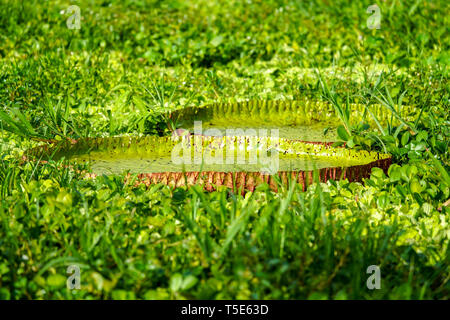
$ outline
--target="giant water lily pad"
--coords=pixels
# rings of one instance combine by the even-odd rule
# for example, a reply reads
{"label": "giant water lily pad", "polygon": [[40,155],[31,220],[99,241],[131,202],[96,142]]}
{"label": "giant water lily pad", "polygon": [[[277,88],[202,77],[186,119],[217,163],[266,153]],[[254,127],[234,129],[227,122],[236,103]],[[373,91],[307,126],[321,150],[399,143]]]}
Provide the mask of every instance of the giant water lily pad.
{"label": "giant water lily pad", "polygon": [[389,155],[374,152],[358,151],[342,148],[335,148],[325,143],[310,143],[285,138],[240,136],[224,137],[204,136],[164,137],[149,136],[145,137],[129,137],[82,139],[75,142],[62,142],[57,145],[40,147],[28,151],[25,156],[29,158],[38,158],[46,160],[50,156],[54,159],[66,158],[73,162],[80,163],[88,162],[94,175],[103,174],[117,174],[125,172],[137,175],[137,182],[149,184],[156,183],[164,183],[175,186],[203,184],[208,191],[223,186],[245,190],[253,190],[259,184],[266,182],[276,191],[277,187],[275,180],[279,177],[282,181],[295,180],[306,188],[307,184],[312,183],[314,170],[318,173],[317,178],[321,181],[344,178],[354,181],[359,181],[369,175],[372,167],[376,166],[387,170],[391,160]]}
{"label": "giant water lily pad", "polygon": [[[197,107],[189,107],[174,111],[169,116],[176,128],[182,128],[194,133],[198,133],[206,135],[214,135],[219,133],[223,135],[257,135],[259,129],[278,130],[279,137],[305,141],[326,142],[337,141],[336,128],[342,123],[331,104],[321,101],[304,99],[300,101],[278,101],[254,100],[231,103],[215,103]],[[387,111],[386,107],[381,105],[366,106],[362,104],[350,104],[350,117],[354,123],[364,122],[376,126],[374,116],[380,124],[385,124],[389,119],[398,124],[398,119],[392,117],[392,113]],[[400,116],[406,119],[412,108],[404,106],[397,111]]]}
{"label": "giant water lily pad", "polygon": [[[137,182],[147,184],[164,183],[176,186],[196,184],[203,184],[208,191],[223,186],[245,190],[253,190],[259,184],[267,182],[273,189],[277,189],[276,180],[295,181],[304,187],[313,182],[313,173],[317,172],[317,180],[324,182],[330,179],[346,178],[353,182],[369,176],[372,167],[378,167],[387,170],[391,162],[390,156],[386,154],[332,147],[331,144],[336,138],[335,128],[341,123],[331,105],[320,101],[305,100],[301,101],[247,101],[236,103],[216,103],[199,107],[191,107],[177,110],[165,115],[177,133],[172,136],[160,137],[156,136],[83,139],[73,142],[64,141],[57,145],[40,147],[28,151],[24,157],[44,159],[50,157],[54,159],[66,158],[73,162],[90,164],[93,175],[130,173],[128,175],[137,175]],[[370,110],[371,114],[376,116],[379,123],[388,120],[388,115],[382,106],[365,106],[356,104],[351,106],[351,119],[358,122],[370,120],[365,111]],[[179,129],[182,135],[178,135]]]}

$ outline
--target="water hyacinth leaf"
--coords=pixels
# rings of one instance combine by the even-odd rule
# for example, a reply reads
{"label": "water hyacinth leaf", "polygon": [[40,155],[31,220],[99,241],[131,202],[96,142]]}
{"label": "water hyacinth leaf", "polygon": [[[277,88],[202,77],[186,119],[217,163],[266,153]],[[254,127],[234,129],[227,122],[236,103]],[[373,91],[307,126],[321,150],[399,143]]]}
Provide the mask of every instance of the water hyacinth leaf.
{"label": "water hyacinth leaf", "polygon": [[173,275],[172,276],[170,280],[170,287],[171,291],[176,292],[180,290],[182,288],[183,284],[183,278],[181,274],[177,273]]}
{"label": "water hyacinth leaf", "polygon": [[347,131],[343,126],[339,126],[337,129],[337,131],[339,138],[343,140],[344,141],[348,141],[349,137],[350,137]]}

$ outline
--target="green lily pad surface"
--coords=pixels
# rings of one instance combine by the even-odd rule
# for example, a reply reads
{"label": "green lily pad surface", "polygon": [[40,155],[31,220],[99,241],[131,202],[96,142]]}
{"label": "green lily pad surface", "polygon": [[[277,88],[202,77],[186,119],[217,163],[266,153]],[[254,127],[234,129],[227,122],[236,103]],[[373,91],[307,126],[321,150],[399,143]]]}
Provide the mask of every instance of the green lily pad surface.
{"label": "green lily pad surface", "polygon": [[[295,139],[304,141],[321,142],[333,142],[337,140],[336,128],[331,124],[328,125],[319,123],[312,125],[282,125],[278,126],[262,121],[259,123],[250,123],[244,119],[232,119],[228,120],[222,119],[215,119],[208,121],[202,122],[203,135],[213,135],[217,134],[217,129],[220,135],[229,135],[226,133],[239,133],[244,134],[247,136],[259,136],[262,130],[267,130],[268,134],[273,134],[277,133],[280,138]],[[191,126],[186,129],[191,133],[195,133],[195,128]]]}
{"label": "green lily pad surface", "polygon": [[[91,159],[92,171],[97,174],[119,174],[127,170],[131,173],[138,173],[175,172],[209,171],[226,172],[247,172],[264,171],[268,167],[261,163],[251,164],[188,164],[182,165],[174,164],[170,157],[164,158],[122,159],[116,159],[104,157],[100,159]],[[329,167],[357,165],[362,163],[353,162],[344,160],[339,161],[335,161],[322,157],[300,157],[296,159],[280,159],[278,166],[279,170],[284,171],[307,171]]]}
{"label": "green lily pad surface", "polygon": [[[231,135],[261,136],[260,131],[266,129],[273,135],[276,129],[279,137],[304,141],[321,142],[332,142],[337,140],[336,128],[342,123],[331,104],[321,101],[313,101],[305,99],[301,101],[274,101],[254,100],[231,103],[218,103],[197,107],[184,108],[170,113],[169,117],[177,129],[184,129],[192,133],[207,135]],[[352,120],[358,122],[365,122],[375,126],[374,117],[381,123],[385,123],[389,115],[384,106],[377,105],[367,106],[360,104],[352,104],[350,107]],[[410,107],[404,107],[398,112],[402,115],[406,115]]]}
{"label": "green lily pad surface", "polygon": [[334,148],[329,145],[309,143],[284,138],[239,136],[229,137],[196,136],[184,137],[160,137],[150,136],[141,138],[135,137],[101,138],[80,140],[74,144],[68,143],[61,144],[51,149],[35,149],[33,154],[40,152],[48,155],[52,154],[55,159],[65,158],[78,163],[90,163],[93,173],[97,174],[120,173],[127,171],[134,173],[180,172],[206,171],[227,172],[255,172],[273,168],[277,171],[305,171],[333,167],[349,167],[367,164],[374,161],[388,158],[388,155],[365,151],[361,152],[342,148]]}
{"label": "green lily pad surface", "polygon": [[[352,180],[358,180],[369,175],[371,167],[378,166],[387,170],[391,160],[389,155],[371,152],[331,147],[331,142],[336,140],[336,127],[340,124],[332,108],[325,103],[265,101],[249,101],[238,103],[209,105],[197,108],[187,108],[173,112],[167,115],[177,129],[172,136],[158,137],[158,136],[82,139],[74,143],[64,142],[56,146],[30,150],[29,156],[52,157],[56,159],[65,158],[78,163],[89,163],[93,175],[106,174],[120,174],[124,172],[145,176],[148,183],[164,182],[180,185],[184,173],[186,181],[192,184],[205,181],[211,185],[231,185],[233,179],[239,179],[241,186],[251,189],[264,180],[266,175],[274,175],[291,172],[300,182],[305,180],[296,174],[309,175],[315,170],[319,172],[321,181],[346,177]],[[198,174],[207,172],[206,181]]]}

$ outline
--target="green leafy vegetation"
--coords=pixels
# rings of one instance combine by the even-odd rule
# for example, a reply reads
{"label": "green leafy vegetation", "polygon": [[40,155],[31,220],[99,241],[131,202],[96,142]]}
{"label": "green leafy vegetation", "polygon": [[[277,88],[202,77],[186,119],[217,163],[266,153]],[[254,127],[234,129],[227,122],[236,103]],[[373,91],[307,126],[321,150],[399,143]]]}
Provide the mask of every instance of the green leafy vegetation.
{"label": "green leafy vegetation", "polygon": [[[81,12],[80,30],[67,28],[68,1],[28,1],[0,0],[0,285],[0,299],[364,299],[449,299],[450,277],[449,79],[448,1],[395,1],[378,3],[382,17],[380,29],[367,28],[369,1],[276,0],[260,1],[155,1],[75,1]],[[390,153],[394,162],[387,172],[373,167],[370,178],[358,183],[345,180],[310,184],[305,192],[302,185],[279,183],[277,193],[264,184],[243,195],[224,189],[208,193],[200,186],[174,188],[161,184],[135,186],[125,173],[85,178],[89,165],[68,163],[66,159],[23,161],[23,152],[34,147],[87,138],[126,136],[166,136],[181,125],[169,112],[214,103],[233,103],[250,100],[275,101],[314,101],[330,114],[330,127],[322,131],[336,133],[335,147]],[[368,266],[377,264],[381,271],[381,289],[369,290],[366,285]],[[80,266],[81,290],[66,288],[67,266]]]}

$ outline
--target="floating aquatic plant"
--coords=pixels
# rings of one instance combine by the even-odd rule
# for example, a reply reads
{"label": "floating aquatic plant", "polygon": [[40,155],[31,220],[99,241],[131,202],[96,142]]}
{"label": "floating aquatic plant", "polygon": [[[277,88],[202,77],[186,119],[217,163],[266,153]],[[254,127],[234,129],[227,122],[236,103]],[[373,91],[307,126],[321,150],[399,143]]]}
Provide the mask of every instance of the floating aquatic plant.
{"label": "floating aquatic plant", "polygon": [[333,147],[328,143],[311,143],[284,138],[239,136],[229,137],[196,136],[178,137],[164,137],[148,136],[146,137],[129,137],[82,139],[75,142],[66,141],[53,146],[44,146],[30,150],[25,154],[25,158],[50,158],[59,159],[63,157],[75,162],[82,163],[89,161],[94,176],[98,174],[121,173],[127,170],[130,175],[137,174],[137,182],[146,184],[163,183],[175,186],[202,184],[208,190],[214,190],[223,185],[232,189],[253,190],[261,183],[268,183],[272,189],[277,190],[276,180],[279,179],[284,182],[295,181],[304,187],[313,182],[313,175],[316,170],[318,180],[324,182],[330,179],[348,179],[355,182],[369,176],[372,167],[379,167],[387,170],[391,162],[390,155],[380,153]]}
{"label": "floating aquatic plant", "polygon": [[[201,184],[208,190],[214,190],[221,186],[243,190],[254,190],[256,186],[262,183],[268,183],[272,189],[277,190],[277,180],[284,182],[295,181],[304,187],[313,182],[314,171],[318,173],[316,180],[324,182],[330,179],[347,179],[351,181],[359,181],[363,178],[368,177],[373,167],[379,167],[386,171],[391,163],[391,155],[379,153],[332,147],[336,135],[325,135],[325,128],[335,128],[340,124],[334,109],[328,102],[305,100],[303,101],[248,101],[232,103],[216,103],[199,107],[190,107],[174,111],[165,115],[180,127],[187,128],[184,135],[132,137],[88,138],[75,141],[63,141],[54,145],[41,147],[30,150],[25,154],[26,158],[38,157],[44,159],[51,156],[56,159],[66,158],[79,163],[89,162],[94,176],[98,174],[120,174],[126,171],[131,175],[136,174],[138,183],[152,184],[163,183],[175,186]],[[355,122],[370,119],[365,114],[366,106],[356,104],[351,106],[351,117]],[[372,112],[382,121],[388,117],[382,106],[370,106]],[[200,123],[200,131],[196,125]]]}

